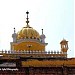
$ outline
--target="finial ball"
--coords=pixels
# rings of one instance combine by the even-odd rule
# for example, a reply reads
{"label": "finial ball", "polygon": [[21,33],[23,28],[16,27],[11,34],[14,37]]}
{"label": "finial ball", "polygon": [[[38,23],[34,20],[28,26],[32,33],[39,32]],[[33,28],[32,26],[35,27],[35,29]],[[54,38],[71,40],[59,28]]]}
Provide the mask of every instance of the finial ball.
{"label": "finial ball", "polygon": [[27,14],[29,14],[28,10],[26,13]]}
{"label": "finial ball", "polygon": [[43,29],[42,30],[43,32]]}
{"label": "finial ball", "polygon": [[15,31],[15,26],[14,29]]}

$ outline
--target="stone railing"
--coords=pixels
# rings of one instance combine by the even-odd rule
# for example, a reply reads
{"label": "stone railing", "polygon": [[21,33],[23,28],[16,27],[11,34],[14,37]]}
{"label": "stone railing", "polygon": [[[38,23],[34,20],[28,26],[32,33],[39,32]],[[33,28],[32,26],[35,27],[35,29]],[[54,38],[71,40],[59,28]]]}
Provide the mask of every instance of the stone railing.
{"label": "stone railing", "polygon": [[1,50],[3,51],[0,51],[0,56],[3,56],[3,54],[6,55],[10,55],[14,54],[18,56],[23,55],[28,56],[26,55],[30,56],[33,55],[35,57],[43,57],[48,58],[46,57],[50,58],[48,57],[55,58],[59,57],[62,58],[67,58],[67,53],[65,53],[57,51],[40,51],[36,50],[32,51],[27,50],[21,51],[23,50],[18,51],[20,50],[16,51],[17,50],[12,51],[14,50],[8,51],[5,50],[6,51]]}
{"label": "stone railing", "polygon": [[19,51],[14,50],[6,51],[7,50],[3,51],[4,50],[0,51],[0,55],[1,53],[12,54],[17,54],[15,53],[20,54],[66,54],[68,53],[64,53],[59,51],[43,51],[33,50],[35,51],[29,50],[31,51],[27,50],[17,50]]}

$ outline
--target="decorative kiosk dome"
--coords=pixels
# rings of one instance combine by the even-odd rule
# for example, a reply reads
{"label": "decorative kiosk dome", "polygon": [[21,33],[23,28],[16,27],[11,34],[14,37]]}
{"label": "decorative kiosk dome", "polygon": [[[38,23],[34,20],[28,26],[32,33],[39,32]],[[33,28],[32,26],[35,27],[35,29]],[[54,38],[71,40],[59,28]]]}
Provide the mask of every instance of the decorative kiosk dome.
{"label": "decorative kiosk dome", "polygon": [[42,35],[40,35],[41,42],[44,43],[45,43],[45,39],[46,37],[43,33],[43,28],[42,30]]}
{"label": "decorative kiosk dome", "polygon": [[64,38],[60,43],[61,47],[61,51],[66,54],[67,54],[68,46],[68,40],[67,42]]}

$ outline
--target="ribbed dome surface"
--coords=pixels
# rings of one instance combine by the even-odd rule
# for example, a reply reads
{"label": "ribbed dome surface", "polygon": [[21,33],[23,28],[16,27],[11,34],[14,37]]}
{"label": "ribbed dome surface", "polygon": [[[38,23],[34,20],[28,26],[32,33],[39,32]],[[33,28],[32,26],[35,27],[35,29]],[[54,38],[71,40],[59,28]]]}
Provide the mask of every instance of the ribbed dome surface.
{"label": "ribbed dome surface", "polygon": [[35,38],[39,39],[40,37],[39,33],[34,29],[32,27],[28,26],[24,27],[17,33],[17,39],[28,38],[34,38],[37,39]]}

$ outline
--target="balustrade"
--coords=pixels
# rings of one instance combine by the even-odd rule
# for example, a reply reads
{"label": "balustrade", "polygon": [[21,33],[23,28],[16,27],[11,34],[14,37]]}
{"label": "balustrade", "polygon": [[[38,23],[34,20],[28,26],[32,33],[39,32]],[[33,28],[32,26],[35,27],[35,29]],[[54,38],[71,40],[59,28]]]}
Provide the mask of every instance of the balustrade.
{"label": "balustrade", "polygon": [[12,53],[18,53],[31,54],[66,54],[68,53],[64,53],[57,51],[42,51],[38,50],[40,51],[36,50],[32,51],[33,50],[17,50],[19,51],[14,50],[6,51],[7,50],[3,51],[4,50],[0,51],[0,53],[9,53],[7,54]]}
{"label": "balustrade", "polygon": [[[29,50],[19,50],[15,51],[17,50],[13,50],[5,51],[7,50],[3,51],[4,50],[0,51],[1,55],[2,53],[9,54],[47,54],[51,57],[61,57],[61,54],[66,54],[68,53],[65,53],[57,51],[46,51],[34,50],[35,51]],[[65,57],[67,55],[63,56]]]}

